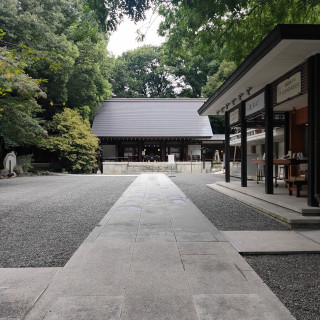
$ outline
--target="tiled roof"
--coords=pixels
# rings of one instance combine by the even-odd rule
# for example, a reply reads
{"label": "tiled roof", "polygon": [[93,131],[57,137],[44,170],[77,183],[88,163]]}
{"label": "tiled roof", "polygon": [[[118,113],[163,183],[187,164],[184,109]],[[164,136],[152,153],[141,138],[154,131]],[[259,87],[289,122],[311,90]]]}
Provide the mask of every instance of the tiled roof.
{"label": "tiled roof", "polygon": [[208,117],[199,116],[197,111],[207,99],[162,99],[158,98],[154,99],[150,98],[142,99],[120,98],[105,100],[97,112],[93,124],[92,133],[99,137],[116,137],[120,138],[143,137],[156,138],[154,137],[179,138],[212,138],[212,131]]}

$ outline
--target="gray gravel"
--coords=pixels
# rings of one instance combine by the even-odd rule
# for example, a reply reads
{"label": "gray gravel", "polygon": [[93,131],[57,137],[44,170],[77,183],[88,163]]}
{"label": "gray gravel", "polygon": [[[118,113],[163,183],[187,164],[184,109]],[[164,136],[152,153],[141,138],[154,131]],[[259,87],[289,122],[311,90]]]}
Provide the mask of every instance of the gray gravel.
{"label": "gray gravel", "polygon": [[[294,316],[299,320],[320,320],[320,254],[293,254],[291,255],[259,255],[243,256],[247,261]],[[171,177],[172,181],[183,190],[183,191],[219,230],[288,230],[285,226],[267,217],[262,213],[251,208],[239,202],[212,190],[204,185],[211,184],[224,179],[222,176],[207,174],[192,175],[176,174]]]}
{"label": "gray gravel", "polygon": [[223,175],[205,174],[173,174],[169,176],[171,179],[203,213],[219,230],[288,230],[287,227],[259,211],[226,196],[207,187],[206,184],[213,184],[224,179]]}
{"label": "gray gravel", "polygon": [[0,267],[60,267],[65,265],[75,251],[118,199],[136,177],[120,177],[56,176],[47,176],[45,177],[29,177],[6,180],[0,180]]}
{"label": "gray gravel", "polygon": [[269,287],[278,297],[286,307],[290,310],[297,320],[313,320],[320,319],[320,254],[293,254],[291,255],[268,255],[246,256],[244,257],[246,260]]}
{"label": "gray gravel", "polygon": [[[68,176],[50,176],[48,177],[32,177],[7,180],[0,180],[0,267],[46,267],[63,266],[92,230],[99,222],[135,178],[131,177],[90,177]],[[266,255],[244,256],[248,262],[298,320],[315,320],[320,319],[320,276],[320,254],[295,254],[293,255]],[[170,175],[172,180],[214,224],[219,230],[287,230],[286,227],[261,213],[249,207],[206,187],[206,184],[214,183],[219,180],[223,180],[222,176],[207,174],[192,175],[182,174]]]}

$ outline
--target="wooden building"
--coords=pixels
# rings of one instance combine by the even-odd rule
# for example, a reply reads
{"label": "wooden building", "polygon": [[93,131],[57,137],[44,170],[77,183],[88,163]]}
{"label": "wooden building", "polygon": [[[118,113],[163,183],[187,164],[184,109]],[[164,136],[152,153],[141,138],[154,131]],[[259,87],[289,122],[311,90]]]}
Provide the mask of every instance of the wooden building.
{"label": "wooden building", "polygon": [[215,150],[219,150],[221,160],[224,152],[224,135],[213,135],[208,117],[200,117],[197,111],[206,99],[190,99],[144,98],[114,98],[104,101],[97,112],[93,124],[92,133],[99,137],[102,150],[102,161],[119,162],[123,161],[136,162],[153,161],[166,162],[169,155],[173,155],[175,161],[199,161],[205,157],[205,159],[213,159]]}
{"label": "wooden building", "polygon": [[[247,135],[248,129],[262,129],[265,133],[263,148],[265,157],[259,161],[264,164],[265,176],[265,193],[270,194],[274,193],[274,167],[281,163],[285,163],[286,173],[286,178],[299,181],[299,164],[303,162],[308,164],[304,168],[304,176],[308,191],[307,202],[309,206],[319,206],[320,196],[320,25],[278,25],[258,46],[244,61],[239,67],[203,105],[199,110],[199,114],[205,116],[219,114],[225,114],[226,134],[225,138],[226,148],[226,163],[225,178],[226,182],[230,182],[230,128],[237,127],[241,129],[241,187],[247,187]],[[274,128],[283,128],[282,150],[275,152]]]}

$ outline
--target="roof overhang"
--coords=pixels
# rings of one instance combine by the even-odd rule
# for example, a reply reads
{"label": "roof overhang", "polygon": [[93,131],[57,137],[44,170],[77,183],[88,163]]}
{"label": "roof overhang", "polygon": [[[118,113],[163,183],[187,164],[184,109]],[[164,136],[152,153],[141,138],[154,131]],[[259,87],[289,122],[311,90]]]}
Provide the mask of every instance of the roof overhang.
{"label": "roof overhang", "polygon": [[295,67],[303,63],[311,56],[320,52],[320,25],[278,25],[253,51],[227,80],[223,84],[202,106],[198,111],[201,116],[216,115],[217,111],[229,104],[229,109],[233,106],[232,101],[239,101],[238,96],[242,94],[242,100],[246,100],[251,96],[263,89],[266,85],[271,83]]}

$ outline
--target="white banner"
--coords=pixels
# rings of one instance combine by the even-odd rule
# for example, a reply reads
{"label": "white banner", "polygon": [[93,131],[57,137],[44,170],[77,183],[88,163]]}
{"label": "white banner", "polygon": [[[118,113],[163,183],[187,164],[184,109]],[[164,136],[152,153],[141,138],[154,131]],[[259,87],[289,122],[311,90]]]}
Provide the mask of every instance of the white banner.
{"label": "white banner", "polygon": [[300,93],[301,93],[301,72],[298,72],[288,79],[278,84],[277,89],[277,103],[280,103]]}
{"label": "white banner", "polygon": [[246,116],[250,115],[264,108],[265,93],[263,91],[262,93],[250,100],[246,102]]}
{"label": "white banner", "polygon": [[239,121],[239,109],[235,109],[237,110],[232,111],[229,116],[230,118],[230,125]]}

